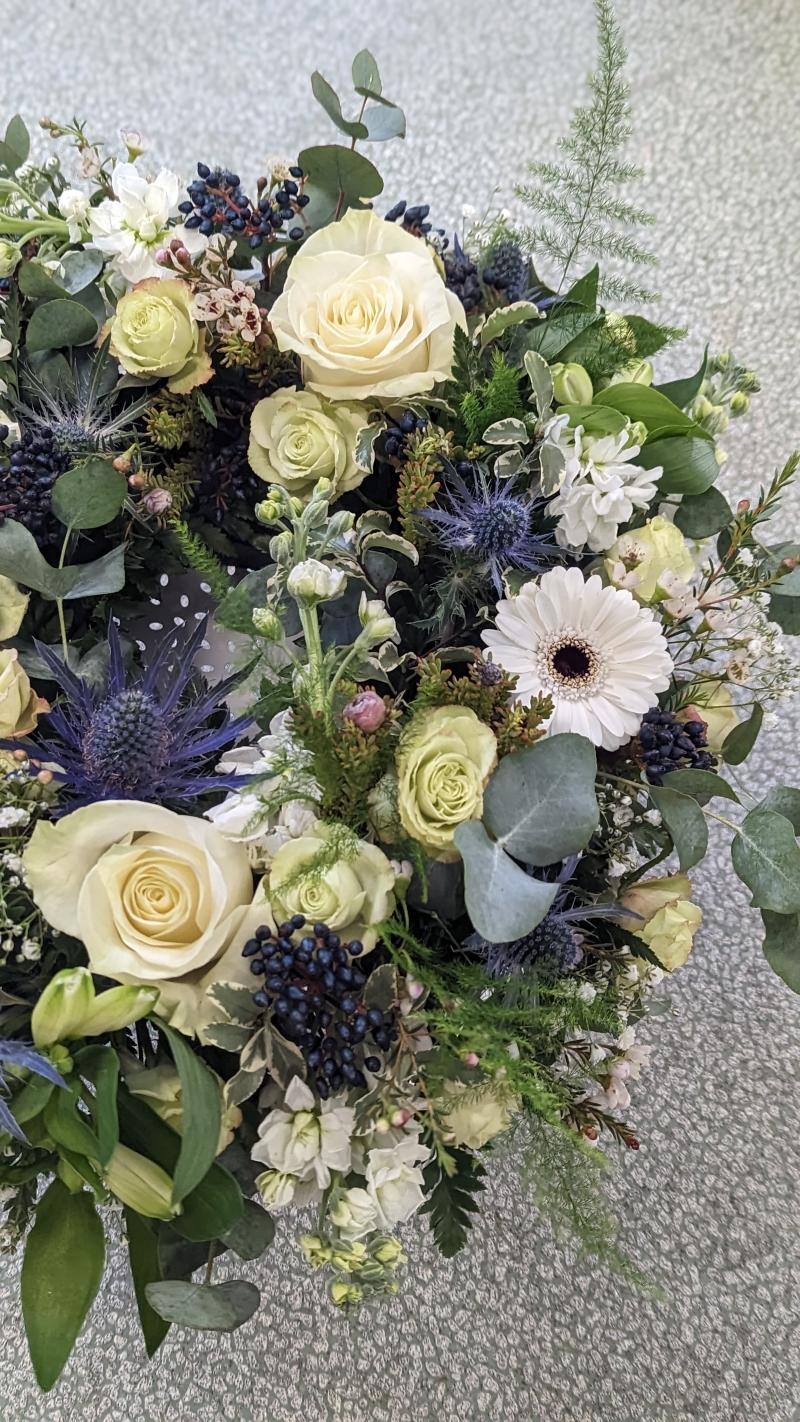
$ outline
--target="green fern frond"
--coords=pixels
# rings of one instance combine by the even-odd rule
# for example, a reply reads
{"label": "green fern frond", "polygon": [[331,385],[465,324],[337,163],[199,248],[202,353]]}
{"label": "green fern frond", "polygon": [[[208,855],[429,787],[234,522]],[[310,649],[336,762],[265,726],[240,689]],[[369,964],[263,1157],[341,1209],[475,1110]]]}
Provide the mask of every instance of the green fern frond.
{"label": "green fern frond", "polygon": [[230,592],[230,579],[219,561],[200,536],[193,532],[183,520],[175,519],[169,524],[169,529],[185,562],[192,568],[202,574],[210,586],[212,595],[218,603]]}
{"label": "green fern frond", "polygon": [[[574,266],[583,258],[609,258],[634,265],[653,265],[656,258],[637,242],[629,229],[653,224],[653,217],[645,209],[621,196],[618,189],[643,175],[641,169],[618,156],[631,134],[629,94],[624,78],[626,56],[610,0],[595,0],[599,48],[599,65],[589,81],[592,99],[572,116],[569,135],[558,142],[566,157],[563,163],[532,162],[529,170],[536,183],[517,185],[517,193],[541,220],[521,233],[522,240],[534,250],[545,253],[559,268],[558,291],[563,289]],[[604,297],[616,300],[655,300],[654,294],[619,275],[605,278],[600,288]]]}

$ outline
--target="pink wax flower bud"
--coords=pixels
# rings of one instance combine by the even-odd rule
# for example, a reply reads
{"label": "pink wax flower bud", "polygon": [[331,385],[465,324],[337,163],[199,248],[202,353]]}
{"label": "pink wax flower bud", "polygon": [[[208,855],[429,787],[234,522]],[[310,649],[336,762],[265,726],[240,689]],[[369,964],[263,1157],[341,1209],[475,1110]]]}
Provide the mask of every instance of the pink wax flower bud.
{"label": "pink wax flower bud", "polygon": [[744,498],[737,503],[737,513],[742,513],[747,512],[750,508],[750,499]]}
{"label": "pink wax flower bud", "polygon": [[476,1067],[479,1063],[479,1058],[477,1054],[473,1052],[469,1052],[464,1058],[465,1064],[470,1067]]}
{"label": "pink wax flower bud", "polygon": [[351,721],[360,729],[366,732],[372,732],[378,729],[386,719],[387,710],[383,699],[377,692],[368,690],[357,694],[353,699],[343,710],[343,716]]}
{"label": "pink wax flower bud", "polygon": [[166,266],[171,264],[171,253],[164,249],[159,249],[155,255],[155,260],[159,265]]}
{"label": "pink wax flower bud", "polygon": [[144,496],[142,501],[148,512],[157,515],[165,512],[172,504],[172,496],[167,489],[156,488],[149,491]]}

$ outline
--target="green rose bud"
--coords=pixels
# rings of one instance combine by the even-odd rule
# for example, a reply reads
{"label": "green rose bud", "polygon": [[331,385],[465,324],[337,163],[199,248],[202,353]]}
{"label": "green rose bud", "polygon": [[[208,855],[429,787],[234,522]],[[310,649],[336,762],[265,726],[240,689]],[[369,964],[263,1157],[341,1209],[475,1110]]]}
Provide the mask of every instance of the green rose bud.
{"label": "green rose bud", "polygon": [[115,316],[103,327],[102,338],[110,334],[110,350],[128,374],[146,377],[164,377],[171,392],[183,395],[212,378],[213,372],[211,359],[205,349],[205,334],[193,316],[193,295],[190,285],[179,279],[154,277],[138,282],[118,303]]}
{"label": "green rose bud", "polygon": [[565,364],[559,362],[551,366],[555,400],[558,405],[573,404],[586,405],[592,403],[594,390],[590,376],[582,365],[573,362]]}
{"label": "green rose bud", "polygon": [[605,562],[605,568],[609,579],[615,586],[628,589],[642,603],[658,602],[671,595],[660,582],[662,575],[669,571],[682,581],[689,581],[695,570],[694,559],[680,530],[665,518],[657,516],[641,527],[621,535],[608,551]]}
{"label": "green rose bud", "polygon": [[469,819],[480,819],[483,812],[483,789],[497,761],[497,744],[493,732],[470,709],[454,706],[445,706],[426,713],[415,720],[403,741],[397,758],[398,780],[398,810],[403,828],[433,858],[451,863],[460,857],[452,841],[457,825]]}
{"label": "green rose bud", "polygon": [[162,1168],[152,1161],[123,1145],[118,1144],[105,1171],[104,1180],[108,1188],[121,1202],[147,1218],[169,1220],[182,1211],[182,1204],[172,1204],[173,1181]]}

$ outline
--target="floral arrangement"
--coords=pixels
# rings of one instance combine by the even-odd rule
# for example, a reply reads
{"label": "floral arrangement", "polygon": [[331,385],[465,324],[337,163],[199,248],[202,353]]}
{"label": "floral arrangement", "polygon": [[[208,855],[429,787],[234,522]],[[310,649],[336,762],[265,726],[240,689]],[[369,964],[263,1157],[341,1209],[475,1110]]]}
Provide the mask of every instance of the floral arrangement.
{"label": "floral arrangement", "polygon": [[[631,234],[647,217],[619,194],[635,173],[619,156],[629,131],[622,47],[607,0],[597,0],[601,63],[556,164],[537,164],[518,193],[533,225],[491,212],[450,236],[432,225],[427,204],[383,206],[381,175],[358,146],[403,137],[406,123],[366,50],[353,61],[356,118],[318,72],[311,88],[344,139],[269,163],[254,184],[201,161],[187,186],[169,169],[151,172],[139,134],[123,133],[121,157],[90,140],[83,125],[41,120],[59,155],[38,162],[17,116],[0,144],[0,914],[0,1178],[3,1248],[24,1244],[20,1295],[34,1369],[43,1389],[55,1383],[102,1281],[106,1236],[124,1232],[147,1350],[154,1353],[171,1324],[229,1331],[253,1316],[260,1293],[223,1266],[267,1251],[279,1222],[304,1208],[297,1264],[326,1274],[333,1303],[346,1311],[397,1289],[406,1254],[398,1229],[420,1212],[445,1257],[466,1244],[490,1159],[510,1139],[523,1146],[536,1203],[608,1262],[627,1270],[596,1182],[607,1144],[637,1150],[629,1090],[649,1061],[639,1030],[660,1008],[652,989],[686,962],[701,918],[688,874],[706,853],[709,818],[731,829],[733,866],[764,916],[766,958],[792,988],[800,991],[800,790],[776,785],[756,804],[737,771],[797,678],[780,633],[800,631],[800,548],[769,529],[798,458],[733,508],[716,486],[723,433],[759,388],[753,374],[724,353],[680,380],[659,381],[652,359],[684,334],[628,310],[649,297],[623,274],[648,256]],[[223,681],[212,676],[216,629],[237,651]],[[213,623],[190,610],[200,588],[213,602]]]}

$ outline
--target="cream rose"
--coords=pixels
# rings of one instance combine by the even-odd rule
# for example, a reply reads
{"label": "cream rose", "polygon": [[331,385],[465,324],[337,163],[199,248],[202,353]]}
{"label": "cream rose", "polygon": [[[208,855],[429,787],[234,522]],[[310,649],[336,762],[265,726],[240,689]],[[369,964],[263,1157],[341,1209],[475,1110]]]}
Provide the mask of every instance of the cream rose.
{"label": "cream rose", "polygon": [[248,457],[251,468],[262,480],[283,486],[289,493],[302,499],[309,498],[318,480],[323,477],[331,480],[330,502],[357,487],[369,471],[355,462],[359,433],[368,423],[366,406],[341,402],[332,405],[310,390],[297,390],[292,386],[258,402],[251,415]]}
{"label": "cream rose", "polygon": [[132,800],[99,802],[77,810],[54,823],[39,821],[23,858],[34,898],[50,925],[84,942],[92,971],[124,983],[154,984],[161,989],[156,1011],[186,1034],[201,1033],[213,1013],[205,994],[217,980],[250,982],[241,947],[260,924],[276,929],[269,905],[260,887],[255,894],[246,846],[229,840],[204,819],[179,815],[163,807]]}
{"label": "cream rose", "polygon": [[673,971],[686,963],[692,948],[694,935],[702,920],[702,910],[689,900],[693,888],[687,874],[678,874],[644,881],[634,885],[621,900],[621,906],[639,915],[638,919],[621,920],[623,926],[649,946],[666,971]]}
{"label": "cream rose", "polygon": [[127,373],[138,376],[166,378],[169,391],[183,395],[209,380],[213,374],[211,359],[205,349],[205,334],[193,316],[193,298],[190,286],[179,279],[161,279],[153,277],[141,281],[119,300],[115,314],[101,331],[101,339],[110,333],[110,351]]}
{"label": "cream rose", "polygon": [[428,391],[451,375],[455,325],[467,328],[463,307],[453,292],[447,291],[431,251],[424,243],[368,210],[350,209],[343,218],[312,234],[293,261],[283,290],[269,316],[280,350],[295,350],[302,358],[306,385],[329,399],[344,400],[373,396],[392,401]]}
{"label": "cream rose", "polygon": [[[449,1081],[444,1083],[445,1103],[449,1108],[443,1119],[447,1131],[452,1134],[454,1144],[475,1150],[479,1149],[491,1139],[509,1129],[511,1120],[508,1103],[501,1101],[488,1090],[477,1097],[464,1082]],[[452,1106],[447,1098],[453,1098]],[[466,1095],[468,1100],[461,1100]]]}
{"label": "cream rose", "polygon": [[287,919],[298,912],[312,922],[324,922],[345,941],[360,940],[369,952],[378,939],[373,927],[388,917],[394,906],[395,873],[388,858],[377,846],[361,841],[353,858],[341,858],[329,868],[315,868],[314,860],[319,863],[328,845],[332,832],[331,828],[318,822],[308,833],[283,845],[273,859],[269,879],[269,892],[275,914],[281,919]]}
{"label": "cream rose", "polygon": [[460,856],[453,843],[455,828],[467,819],[480,819],[483,809],[483,789],[497,761],[497,743],[493,732],[469,708],[445,706],[426,713],[413,723],[403,742],[397,759],[398,777],[398,812],[404,829],[433,859],[455,862]]}
{"label": "cream rose", "polygon": [[17,635],[29,603],[29,595],[23,594],[15,581],[0,574],[0,641],[7,640]]}
{"label": "cream rose", "polygon": [[28,676],[19,662],[17,648],[11,648],[0,651],[0,738],[6,739],[25,736],[37,726],[38,715],[50,711],[50,706],[46,700],[38,696],[32,688]]}
{"label": "cream rose", "polygon": [[668,520],[657,515],[644,525],[621,535],[608,551],[605,565],[610,581],[618,587],[628,588],[641,603],[658,602],[669,596],[669,590],[660,581],[663,574],[669,571],[679,579],[688,582],[693,576],[695,569],[694,559],[680,530]]}

